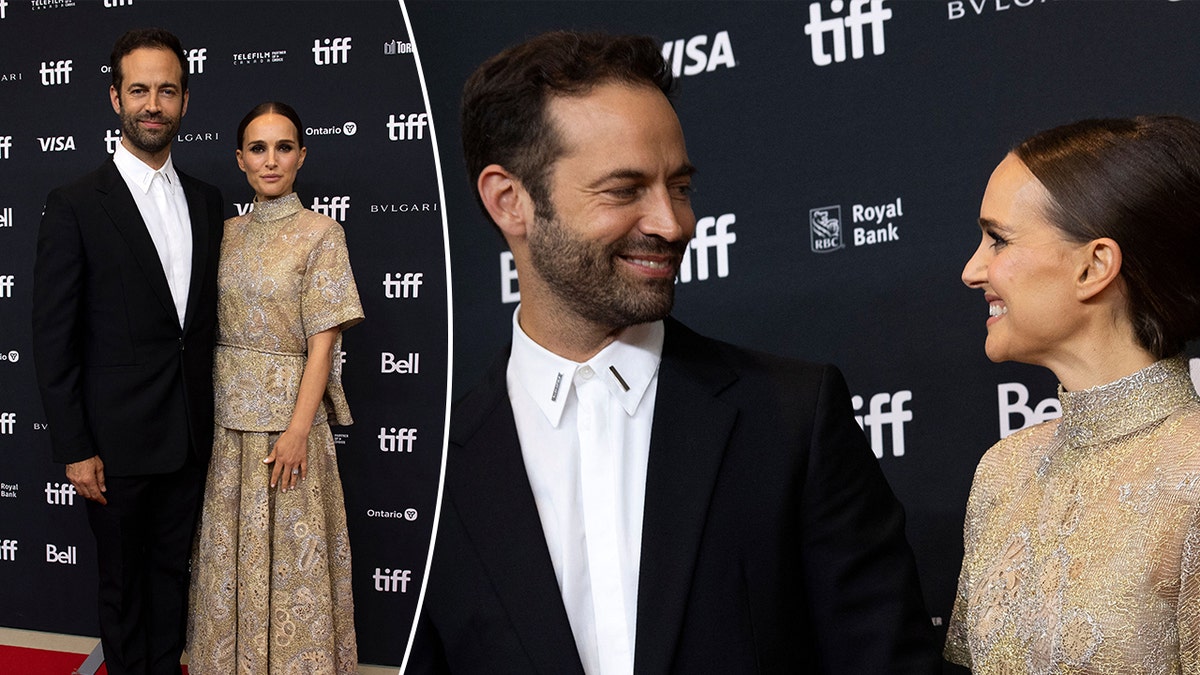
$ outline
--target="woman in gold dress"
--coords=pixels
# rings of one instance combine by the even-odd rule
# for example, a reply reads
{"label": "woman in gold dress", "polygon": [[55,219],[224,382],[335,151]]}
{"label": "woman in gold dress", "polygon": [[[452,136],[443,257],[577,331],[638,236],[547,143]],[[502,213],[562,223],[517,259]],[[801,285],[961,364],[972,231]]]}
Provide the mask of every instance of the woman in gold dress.
{"label": "woman in gold dress", "polygon": [[272,101],[254,108],[239,125],[237,159],[256,195],[252,211],[226,221],[219,270],[218,345],[215,359],[216,429],[193,565],[188,648],[191,672],[201,675],[357,672],[349,546],[343,497],[330,424],[351,424],[340,376],[340,331],[361,321],[363,316],[341,225],[303,207],[292,186],[306,156],[302,124],[292,107]]}
{"label": "woman in gold dress", "polygon": [[971,668],[974,673],[1160,674],[1200,672],[1200,406],[1182,349],[1200,330],[1200,125],[1179,117],[1140,117],[1132,119],[1088,120],[1041,132],[1008,154],[991,175],[980,209],[981,243],[963,271],[963,282],[984,292],[988,306],[986,353],[992,361],[1013,360],[1047,367],[1058,377],[1062,417],[1007,436],[986,452],[975,473],[964,528],[965,554],[945,652],[948,659]]}

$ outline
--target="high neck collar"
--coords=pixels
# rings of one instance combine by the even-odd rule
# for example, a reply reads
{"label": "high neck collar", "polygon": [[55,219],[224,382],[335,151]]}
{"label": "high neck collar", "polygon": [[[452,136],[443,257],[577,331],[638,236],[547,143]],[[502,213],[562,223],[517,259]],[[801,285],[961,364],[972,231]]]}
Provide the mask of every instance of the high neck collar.
{"label": "high neck collar", "polygon": [[1158,422],[1185,405],[1199,400],[1191,380],[1186,359],[1180,356],[1158,361],[1128,376],[1107,384],[1080,391],[1065,391],[1059,385],[1059,398],[1064,414],[1055,434],[1073,446],[1094,445],[1115,439]]}
{"label": "high neck collar", "polygon": [[303,206],[297,194],[293,192],[285,196],[265,201],[255,201],[251,213],[252,220],[256,222],[265,222],[278,220],[291,215],[303,209]]}

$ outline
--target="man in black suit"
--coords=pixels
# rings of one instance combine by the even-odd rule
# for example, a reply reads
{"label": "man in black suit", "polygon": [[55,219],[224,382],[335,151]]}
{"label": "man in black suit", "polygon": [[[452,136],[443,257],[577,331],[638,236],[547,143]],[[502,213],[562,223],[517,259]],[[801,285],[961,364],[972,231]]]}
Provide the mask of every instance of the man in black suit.
{"label": "man in black suit", "polygon": [[49,194],[39,230],[33,296],[33,342],[38,382],[51,433],[54,460],[66,464],[67,477],[87,502],[88,518],[97,543],[101,636],[108,673],[179,673],[185,622],[189,554],[212,440],[213,410],[211,371],[216,319],[216,276],[222,226],[222,203],[219,191],[174,169],[170,148],[188,104],[187,65],[178,38],[158,28],[126,32],[117,42],[111,57],[111,104],[123,123],[120,147],[99,169]]}
{"label": "man in black suit", "polygon": [[937,648],[904,532],[904,517],[852,415],[846,385],[836,369],[756,353],[702,337],[669,317],[677,268],[696,224],[688,196],[693,173],[678,120],[667,97],[673,83],[658,46],[648,38],[552,32],[505,51],[485,63],[468,79],[463,98],[463,143],[479,201],[512,250],[522,289],[510,348],[453,410],[443,503],[410,672],[472,673],[809,673],[938,673]]}

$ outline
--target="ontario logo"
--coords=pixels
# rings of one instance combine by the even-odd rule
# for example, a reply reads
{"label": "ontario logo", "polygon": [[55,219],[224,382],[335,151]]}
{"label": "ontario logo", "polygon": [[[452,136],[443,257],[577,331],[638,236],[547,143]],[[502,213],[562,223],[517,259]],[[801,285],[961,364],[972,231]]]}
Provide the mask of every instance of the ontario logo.
{"label": "ontario logo", "polygon": [[810,209],[810,229],[811,251],[818,253],[824,253],[844,249],[844,243],[842,233],[840,204]]}

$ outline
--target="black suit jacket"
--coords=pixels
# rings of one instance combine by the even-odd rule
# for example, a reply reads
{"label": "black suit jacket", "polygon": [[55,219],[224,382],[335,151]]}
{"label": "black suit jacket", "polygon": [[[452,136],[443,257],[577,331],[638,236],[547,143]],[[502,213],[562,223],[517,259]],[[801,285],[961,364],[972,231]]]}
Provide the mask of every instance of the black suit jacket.
{"label": "black suit jacket", "polygon": [[[652,429],[644,510],[635,649],[636,673],[828,673],[861,675],[940,672],[937,643],[922,600],[912,554],[904,535],[904,516],[851,412],[847,388],[838,370],[747,351],[700,336],[668,319]],[[523,463],[505,381],[507,353],[453,411],[444,493],[433,559],[409,672],[582,674],[582,670]]]}
{"label": "black suit jacket", "polygon": [[184,324],[181,329],[168,284],[153,242],[129,190],[110,157],[100,168],[74,183],[50,192],[39,228],[33,292],[33,342],[38,382],[51,434],[54,460],[65,464],[100,455],[107,475],[122,476],[170,472],[183,466],[190,447],[203,459],[211,452],[213,414],[212,359],[216,322],[216,274],[223,228],[221,195],[216,188],[179,172],[190,215],[193,245],[191,278]]}

